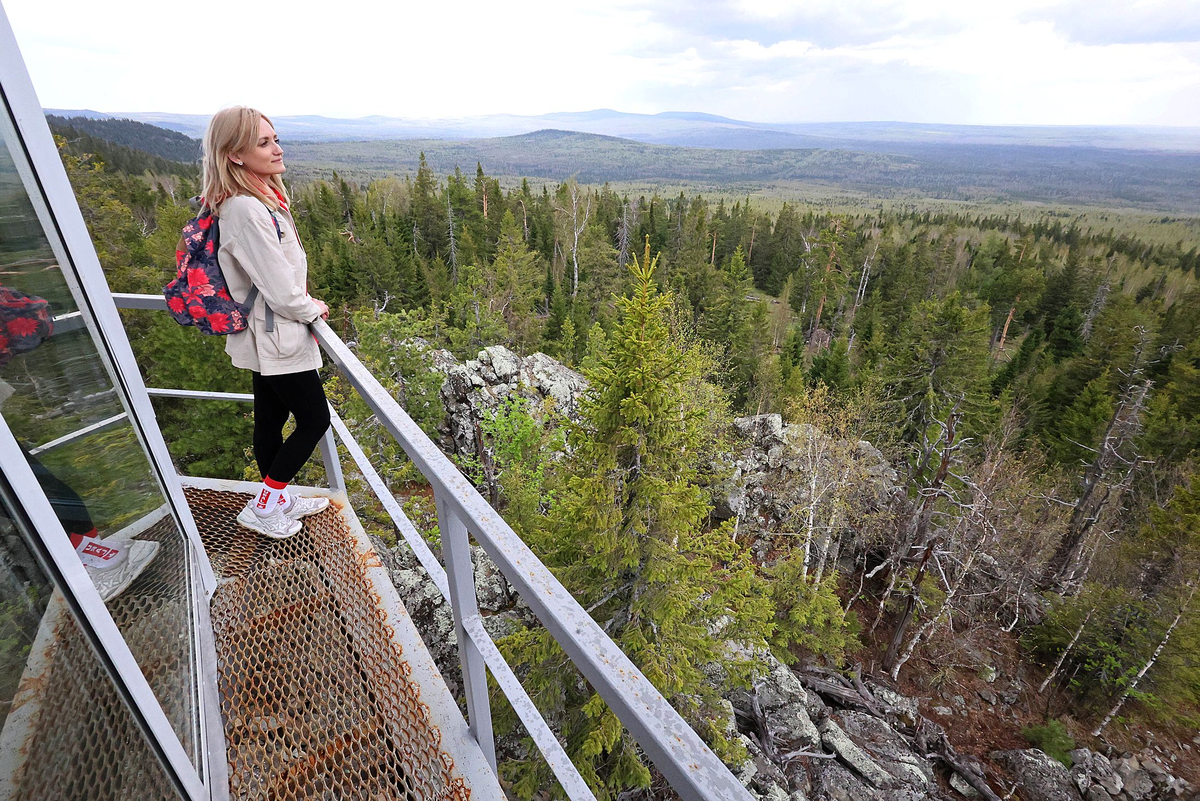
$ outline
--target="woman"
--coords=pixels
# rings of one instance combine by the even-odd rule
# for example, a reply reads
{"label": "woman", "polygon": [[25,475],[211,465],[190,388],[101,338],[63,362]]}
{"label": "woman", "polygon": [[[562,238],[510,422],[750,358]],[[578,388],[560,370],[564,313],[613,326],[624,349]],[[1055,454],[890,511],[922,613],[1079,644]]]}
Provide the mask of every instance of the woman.
{"label": "woman", "polygon": [[[264,481],[253,498],[237,516],[238,524],[278,540],[293,535],[303,527],[300,519],[328,507],[328,498],[290,496],[287,487],[322,438],[330,423],[328,406],[317,370],[322,364],[319,347],[307,327],[317,319],[328,317],[327,305],[307,295],[307,261],[288,208],[288,197],[281,178],[284,171],[283,152],[271,121],[259,111],[243,106],[220,110],[210,122],[204,141],[204,201],[219,220],[218,260],[230,292],[235,299],[246,299],[253,286],[258,289],[245,330],[228,336],[226,350],[235,366],[252,371],[254,402],[254,454]],[[285,441],[281,433],[290,412],[296,419],[296,429]]]}

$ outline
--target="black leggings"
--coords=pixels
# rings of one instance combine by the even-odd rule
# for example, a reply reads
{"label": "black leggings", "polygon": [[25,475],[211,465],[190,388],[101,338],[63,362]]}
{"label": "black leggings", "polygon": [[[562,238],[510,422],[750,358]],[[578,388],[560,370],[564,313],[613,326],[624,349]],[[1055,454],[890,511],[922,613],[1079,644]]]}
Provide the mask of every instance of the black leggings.
{"label": "black leggings", "polygon": [[[330,425],[329,409],[320,379],[315,369],[303,372],[266,376],[253,371],[254,417],[253,445],[255,458],[264,479],[268,477],[280,483],[290,483],[310,456]],[[296,428],[285,442],[281,434],[290,412],[296,418]]]}

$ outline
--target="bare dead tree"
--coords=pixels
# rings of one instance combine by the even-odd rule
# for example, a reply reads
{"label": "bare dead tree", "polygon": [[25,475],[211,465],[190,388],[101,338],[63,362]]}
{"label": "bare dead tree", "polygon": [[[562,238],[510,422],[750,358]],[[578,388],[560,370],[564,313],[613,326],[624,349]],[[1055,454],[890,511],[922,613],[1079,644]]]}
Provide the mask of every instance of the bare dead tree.
{"label": "bare dead tree", "polygon": [[1169,642],[1175,630],[1189,608],[1196,595],[1198,584],[1193,580],[1188,582],[1186,586],[1189,591],[1178,612],[1154,651],[1133,679],[1126,687],[1117,702],[1092,733],[1092,737],[1098,737],[1120,710],[1146,674],[1153,666]]}
{"label": "bare dead tree", "polygon": [[1062,591],[1069,591],[1081,584],[1086,575],[1086,557],[1093,530],[1109,504],[1120,498],[1132,485],[1139,469],[1149,463],[1135,450],[1136,440],[1142,429],[1142,422],[1154,381],[1144,377],[1143,353],[1149,342],[1149,333],[1138,326],[1140,340],[1130,369],[1123,372],[1128,378],[1120,400],[1109,421],[1094,457],[1084,473],[1081,492],[1073,505],[1072,514],[1065,534],[1048,563],[1043,582],[1043,588],[1055,587]]}
{"label": "bare dead tree", "polygon": [[449,255],[451,270],[451,275],[452,283],[456,285],[458,281],[458,260],[456,239],[454,229],[454,215],[450,200],[450,194],[447,190],[448,225],[449,229]]}
{"label": "bare dead tree", "polygon": [[[883,661],[884,670],[891,671],[897,662],[907,631],[920,601],[920,588],[938,540],[937,536],[931,535],[930,527],[937,501],[947,495],[945,484],[950,472],[950,465],[956,451],[961,447],[962,443],[956,441],[959,417],[958,404],[954,405],[943,427],[943,445],[939,467],[927,486],[920,491],[921,501],[916,517],[912,535],[906,542],[907,547],[899,554],[895,555],[896,561],[892,568],[894,578],[899,571],[900,560],[912,547],[911,543],[922,550],[922,555],[912,579],[904,607]],[[881,602],[879,614],[882,615],[887,599],[886,593]]]}
{"label": "bare dead tree", "polygon": [[[579,262],[578,255],[580,238],[585,230],[590,215],[591,199],[590,191],[581,198],[581,190],[577,182],[573,178],[568,184],[568,190],[571,207],[569,211],[558,206],[554,207],[561,212],[570,215],[570,223],[573,239],[571,252],[573,271],[572,290],[571,297],[577,297],[579,277]],[[582,210],[582,219],[579,218]]]}
{"label": "bare dead tree", "polygon": [[1038,691],[1039,695],[1043,694],[1057,676],[1069,654],[1077,643],[1096,609],[1094,605],[1088,612],[1076,630],[1072,638],[1060,655],[1053,668],[1039,687]]}
{"label": "bare dead tree", "polygon": [[632,208],[627,199],[622,205],[622,215],[618,225],[617,235],[618,265],[623,271],[629,260],[630,250],[630,244],[632,240],[633,230],[637,223],[637,210]]}

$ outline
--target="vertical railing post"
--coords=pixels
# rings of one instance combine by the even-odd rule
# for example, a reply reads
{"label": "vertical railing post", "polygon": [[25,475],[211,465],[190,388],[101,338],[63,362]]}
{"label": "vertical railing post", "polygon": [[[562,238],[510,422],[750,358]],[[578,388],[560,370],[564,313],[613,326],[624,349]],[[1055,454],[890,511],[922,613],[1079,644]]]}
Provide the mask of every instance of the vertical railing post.
{"label": "vertical railing post", "polygon": [[445,563],[467,707],[469,727],[493,771],[497,770],[485,661],[481,652],[466,632],[463,621],[480,617],[474,581],[474,570],[467,529],[462,519],[440,491],[435,491],[435,497],[443,558]]}
{"label": "vertical railing post", "polygon": [[346,488],[335,437],[331,426],[326,431],[319,444],[328,484],[331,491],[344,492]]}

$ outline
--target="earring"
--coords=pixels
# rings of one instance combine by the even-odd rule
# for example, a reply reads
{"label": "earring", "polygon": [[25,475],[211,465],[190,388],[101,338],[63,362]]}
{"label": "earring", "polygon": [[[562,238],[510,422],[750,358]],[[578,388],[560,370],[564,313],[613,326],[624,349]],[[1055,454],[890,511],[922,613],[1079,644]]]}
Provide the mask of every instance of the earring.
{"label": "earring", "polygon": [[243,162],[241,161],[236,161],[235,164],[237,164],[239,166],[243,166]]}

